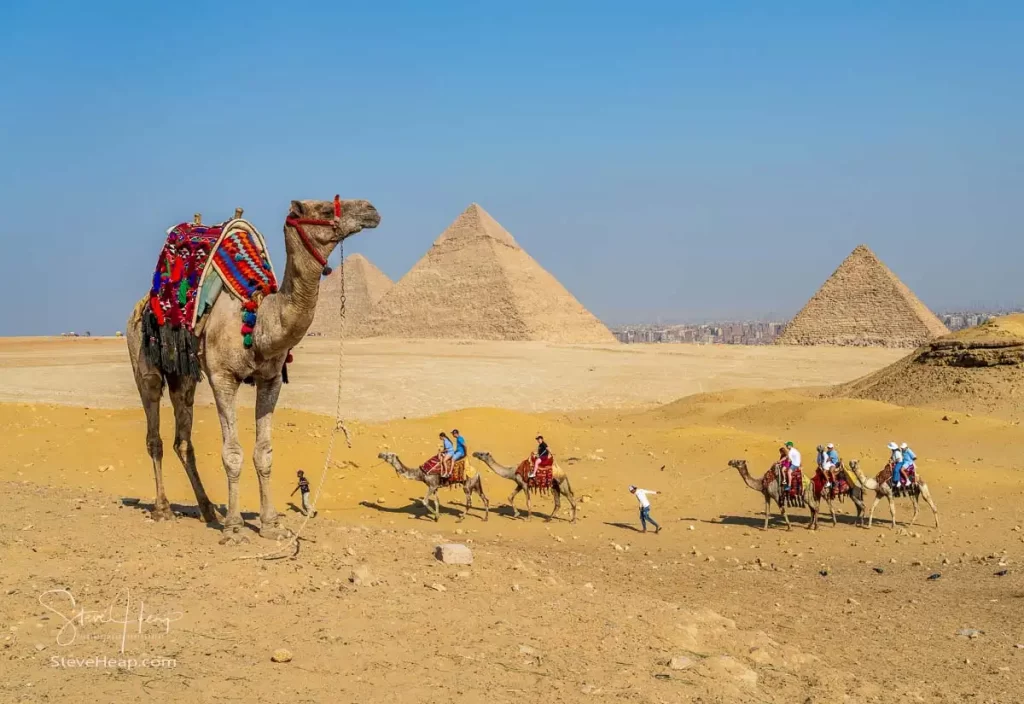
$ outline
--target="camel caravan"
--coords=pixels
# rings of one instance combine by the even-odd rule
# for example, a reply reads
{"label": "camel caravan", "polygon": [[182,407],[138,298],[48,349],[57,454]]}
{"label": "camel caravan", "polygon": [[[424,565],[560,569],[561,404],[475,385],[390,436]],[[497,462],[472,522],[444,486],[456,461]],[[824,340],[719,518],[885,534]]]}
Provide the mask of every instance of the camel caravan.
{"label": "camel caravan", "polygon": [[[163,484],[163,446],[159,422],[161,399],[166,387],[174,414],[174,451],[190,480],[203,521],[222,525],[222,544],[247,543],[238,495],[243,453],[238,436],[235,398],[242,382],[256,386],[256,439],[253,455],[260,491],[259,536],[279,541],[295,535],[281,524],[271,493],[272,418],[296,347],[309,331],[316,317],[322,277],[330,275],[329,256],[347,237],[380,224],[381,217],[370,201],[334,200],[293,200],[282,224],[287,258],[279,281],[262,235],[237,208],[233,218],[215,225],[203,225],[200,215],[169,229],[153,273],[150,291],[136,304],[128,320],[126,340],[134,376],[147,420],[146,446],[153,465],[156,495],[151,514],[155,521],[174,517]],[[870,528],[877,503],[886,497],[895,527],[895,499],[905,497],[913,501],[915,522],[921,497],[931,506],[938,527],[937,509],[915,465],[916,457],[906,444],[889,443],[890,461],[873,480],[863,475],[855,459],[846,467],[832,444],[819,446],[816,472],[804,474],[799,452],[791,441],[780,447],[780,457],[759,480],[751,475],[744,459],[730,461],[748,487],[763,494],[766,530],[772,502],[779,508],[787,528],[791,527],[787,509],[806,508],[810,513],[809,529],[816,529],[822,504],[827,505],[836,526],[835,505],[849,498],[856,508],[858,526],[864,523],[865,491],[876,492],[866,523]],[[548,291],[529,291],[517,286],[506,291],[515,304],[499,301],[495,310],[526,310],[533,295],[561,301],[566,317],[526,327],[477,305],[473,312],[453,309],[445,315],[480,315],[491,326],[503,320],[505,339],[543,339],[557,329],[559,341],[604,341],[611,334],[525,252],[497,222],[474,203],[447,229],[413,271],[426,277],[433,269],[466,268],[461,258],[468,247],[490,252],[496,266],[531,270],[530,280]],[[474,494],[483,502],[482,520],[488,521],[491,507],[483,486],[483,473],[471,465],[465,438],[455,429],[451,438],[442,431],[439,452],[413,468],[391,452],[378,454],[401,477],[421,482],[428,488],[421,502],[435,522],[440,519],[439,489],[461,487],[466,498],[460,521],[470,514]],[[569,504],[569,522],[577,521],[577,501],[571,483],[542,436],[536,436],[537,448],[515,466],[505,466],[484,450],[471,455],[514,487],[507,500],[514,520],[520,516],[514,500],[524,493],[527,521],[533,516],[532,496],[551,494],[554,503],[547,521],[560,516],[563,498]],[[219,518],[197,472],[192,432],[196,386],[205,376],[212,390],[222,431],[221,459],[229,486],[226,514]],[[370,330],[418,296],[401,282],[381,296],[375,314],[365,319]],[[649,515],[648,490],[636,491],[645,531]],[[308,502],[309,483],[300,477],[304,513],[311,517],[315,508]],[[422,334],[414,315],[402,329],[409,336]],[[487,329],[485,339],[493,339],[496,329]],[[451,305],[452,301],[433,301],[431,305]]]}

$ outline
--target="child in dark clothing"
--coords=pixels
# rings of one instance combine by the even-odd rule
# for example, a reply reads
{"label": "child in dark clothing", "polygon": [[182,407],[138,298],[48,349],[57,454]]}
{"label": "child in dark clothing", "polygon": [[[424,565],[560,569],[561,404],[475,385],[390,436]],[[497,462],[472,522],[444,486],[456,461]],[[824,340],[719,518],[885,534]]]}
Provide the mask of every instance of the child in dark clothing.
{"label": "child in dark clothing", "polygon": [[298,483],[296,487],[293,491],[290,496],[294,496],[296,491],[301,491],[302,509],[305,516],[310,516],[312,511],[310,503],[310,486],[308,480],[306,479],[302,470],[298,470],[297,474],[298,478]]}

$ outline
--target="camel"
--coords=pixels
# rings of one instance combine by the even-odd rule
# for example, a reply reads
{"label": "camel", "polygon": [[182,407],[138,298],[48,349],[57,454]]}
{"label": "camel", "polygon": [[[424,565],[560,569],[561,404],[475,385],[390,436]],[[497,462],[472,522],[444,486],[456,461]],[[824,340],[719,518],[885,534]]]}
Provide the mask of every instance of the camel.
{"label": "camel", "polygon": [[[864,520],[865,506],[863,495],[863,489],[851,481],[849,481],[849,488],[845,494],[853,503],[856,509],[857,515],[857,524],[862,525]],[[809,495],[819,516],[821,513],[821,502],[824,502],[829,508],[832,521],[834,526],[837,525],[834,503],[840,496],[838,493],[834,500],[828,493],[824,492],[818,497],[813,490],[813,476],[812,478],[812,487]],[[836,470],[838,472],[845,472],[845,468],[841,462]]]}
{"label": "camel", "polygon": [[[738,459],[728,461],[729,466],[736,468],[747,486],[761,493],[765,501],[765,520],[763,529],[768,530],[770,515],[770,507],[772,500],[778,505],[788,530],[791,530],[791,526],[786,509],[780,495],[780,487],[778,481],[766,481],[753,478],[750,474],[745,460]],[[805,504],[811,512],[811,522],[807,528],[816,530],[819,504],[814,498],[812,485],[808,477],[804,476],[802,495]],[[768,472],[774,471],[778,477],[780,469],[777,462]]]}
{"label": "camel", "polygon": [[[867,527],[871,529],[874,510],[880,501],[884,497],[888,500],[892,521],[891,527],[895,529],[896,523],[895,504],[891,482],[883,476],[887,470],[883,470],[873,479],[865,477],[859,468],[858,460],[851,460],[850,467],[865,490],[874,490],[875,498],[869,513]],[[919,512],[919,499],[923,497],[933,512],[935,523],[935,529],[939,527],[937,508],[930,494],[930,490],[918,471],[916,475],[916,490],[911,489],[908,493],[913,502],[914,512],[910,525],[914,525]]]}
{"label": "camel", "polygon": [[[222,522],[222,544],[248,542],[240,533],[244,524],[239,505],[239,481],[243,458],[237,430],[235,400],[241,382],[250,378],[256,387],[256,439],[253,458],[260,487],[260,536],[271,539],[287,538],[291,533],[281,526],[271,497],[272,419],[282,385],[282,373],[289,350],[301,343],[314,317],[321,275],[332,250],[348,236],[379,225],[380,215],[368,200],[292,201],[284,227],[287,261],[278,292],[266,296],[260,303],[249,349],[238,329],[243,310],[241,302],[225,292],[217,298],[198,337],[199,362],[213,392],[222,432],[222,461],[228,483],[228,508]],[[155,521],[174,518],[164,491],[162,472],[163,443],[159,431],[160,402],[164,385],[168,388],[175,419],[174,450],[189,476],[203,520],[214,524],[218,518],[198,475],[191,435],[197,378],[168,374],[150,362],[143,350],[142,317],[149,302],[146,296],[138,303],[128,321],[127,343],[136,382],[147,419],[147,450],[152,460],[156,486],[156,498],[151,515]]]}
{"label": "camel", "polygon": [[[515,498],[521,491],[525,493],[527,510],[527,521],[531,518],[532,512],[531,495],[530,490],[523,478],[517,473],[517,468],[504,466],[496,461],[489,452],[474,452],[473,456],[485,463],[490,469],[503,478],[514,481],[517,486],[509,498],[509,502],[513,510],[513,516],[518,518],[519,514],[514,505]],[[565,496],[571,507],[571,522],[575,524],[577,511],[575,499],[568,476],[556,463],[552,468],[553,472],[552,483],[552,492],[554,500],[554,505],[551,513],[547,520],[549,521],[560,512],[561,497]]]}
{"label": "camel", "polygon": [[[419,467],[411,468],[406,466],[395,453],[382,452],[378,454],[378,458],[387,462],[393,467],[398,475],[404,478],[423,482],[428,488],[427,493],[421,502],[433,515],[435,522],[439,520],[440,506],[438,491],[442,486],[442,479],[439,473],[426,473]],[[467,459],[466,466],[466,472],[464,482],[458,482],[464,489],[466,502],[464,513],[456,520],[461,521],[467,516],[472,505],[472,496],[474,492],[478,493],[484,505],[484,522],[489,519],[489,501],[484,492],[482,484],[482,474],[471,468]],[[433,499],[434,509],[429,505]],[[446,486],[456,486],[454,482]]]}

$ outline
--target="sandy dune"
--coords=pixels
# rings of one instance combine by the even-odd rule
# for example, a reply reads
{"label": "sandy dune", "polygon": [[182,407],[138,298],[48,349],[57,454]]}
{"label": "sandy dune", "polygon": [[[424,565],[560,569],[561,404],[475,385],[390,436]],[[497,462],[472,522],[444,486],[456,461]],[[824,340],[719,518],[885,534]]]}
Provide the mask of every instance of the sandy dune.
{"label": "sandy dune", "polygon": [[[5,342],[0,348],[0,389],[12,403],[0,404],[0,541],[1,701],[279,701],[507,702],[547,698],[555,701],[718,702],[1015,702],[1024,684],[1024,628],[1021,624],[1024,503],[1021,455],[1024,429],[1008,420],[769,388],[843,381],[893,361],[893,353],[859,350],[698,348],[580,349],[522,345],[427,345],[420,356],[406,344],[347,345],[355,447],[341,450],[324,481],[319,516],[307,525],[297,559],[235,561],[271,547],[253,533],[250,546],[219,547],[218,533],[187,515],[171,524],[153,524],[145,512],[154,492],[141,415],[118,341]],[[725,461],[742,456],[762,470],[786,438],[811,455],[817,442],[835,441],[845,457],[879,468],[889,439],[912,441],[940,511],[941,530],[934,530],[928,509],[911,527],[909,504],[898,505],[899,529],[890,530],[885,503],[872,532],[852,526],[851,505],[841,505],[840,525],[805,532],[806,512],[797,509],[795,530],[760,531],[761,497],[744,486]],[[540,521],[512,520],[506,501],[512,485],[483,470],[492,511],[486,523],[478,506],[459,523],[461,492],[445,492],[441,523],[429,522],[415,501],[424,491],[375,459],[386,448],[417,464],[432,451],[438,430],[460,427],[473,450],[487,449],[509,464],[529,452],[532,435],[544,431],[584,501],[579,523],[544,522],[551,499],[536,497]],[[276,423],[274,492],[289,527],[302,525],[288,500],[298,466],[319,485],[329,419],[301,409],[331,406],[330,390],[314,394],[314,370],[333,366],[325,343],[304,346]],[[126,587],[151,615],[176,615],[165,634],[156,620],[125,646],[126,657],[174,658],[176,666],[104,670],[53,667],[51,658],[118,656],[121,647],[118,624],[83,625],[74,643],[55,642],[63,619],[38,601],[43,591],[66,588],[88,609],[104,610]],[[216,503],[226,499],[216,416],[208,405],[197,412],[195,441],[203,480]],[[636,532],[636,502],[624,489],[630,482],[659,491],[652,513],[666,528],[658,536]],[[170,498],[186,515],[195,507],[185,474],[169,452],[164,469]],[[472,567],[447,567],[433,561],[433,546],[444,539],[469,543],[477,559]],[[242,479],[244,511],[258,510],[255,476],[248,461]],[[715,390],[652,408],[654,402],[677,398],[697,384]],[[348,574],[363,565],[376,584],[351,585]],[[252,448],[253,421],[242,413],[242,445]],[[277,647],[294,653],[288,664],[270,662]],[[665,666],[673,657],[691,660],[683,670]],[[458,371],[466,383],[448,385]]]}

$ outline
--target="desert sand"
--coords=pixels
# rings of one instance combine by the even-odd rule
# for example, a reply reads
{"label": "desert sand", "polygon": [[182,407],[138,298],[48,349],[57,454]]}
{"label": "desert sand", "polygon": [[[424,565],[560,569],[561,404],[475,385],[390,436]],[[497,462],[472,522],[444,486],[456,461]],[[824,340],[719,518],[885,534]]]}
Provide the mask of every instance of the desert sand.
{"label": "desert sand", "polygon": [[[1013,417],[838,397],[829,389],[897,362],[902,352],[886,349],[560,346],[538,343],[346,342],[343,408],[353,434],[353,449],[340,448],[323,484],[318,516],[305,526],[297,554],[274,560],[236,560],[274,548],[253,533],[249,546],[219,546],[219,532],[197,521],[188,480],[170,451],[165,458],[166,491],[181,516],[168,524],[148,520],[153,475],[123,340],[0,341],[0,543],[1,701],[379,701],[892,702],[1018,702],[1024,682],[1022,442],[1024,430]],[[816,444],[831,441],[873,475],[884,461],[888,440],[911,442],[939,509],[939,530],[926,507],[913,526],[909,502],[899,502],[895,530],[882,503],[871,531],[855,526],[850,503],[840,504],[839,525],[806,532],[807,511],[794,509],[794,530],[759,530],[763,503],[725,463],[739,456],[763,472],[781,441],[792,439],[811,462]],[[400,479],[375,456],[386,449],[417,465],[433,452],[438,431],[457,426],[472,450],[487,450],[508,464],[525,457],[537,432],[544,432],[582,500],[579,523],[546,519],[551,498],[534,497],[534,521],[514,520],[506,503],[512,485],[482,468],[492,510],[486,523],[478,505],[460,522],[462,491],[444,491],[441,522],[426,520],[420,485]],[[288,499],[299,467],[318,485],[332,418],[336,342],[312,339],[299,348],[276,420],[274,492],[286,524],[297,530],[303,520]],[[226,500],[217,420],[204,387],[197,410],[195,439],[200,473],[214,502]],[[665,528],[660,535],[640,534],[630,482],[657,491],[651,513]],[[433,547],[446,540],[465,543],[475,552],[473,566],[446,566],[433,559]],[[67,627],[76,607],[123,617],[130,590],[129,629],[100,617]],[[248,460],[242,477],[243,509],[257,510],[256,477]],[[68,659],[136,658],[132,667],[66,667]],[[242,442],[251,454],[254,421],[241,411]],[[163,436],[169,448],[172,430],[165,412]],[[270,661],[284,647],[291,662]]]}

